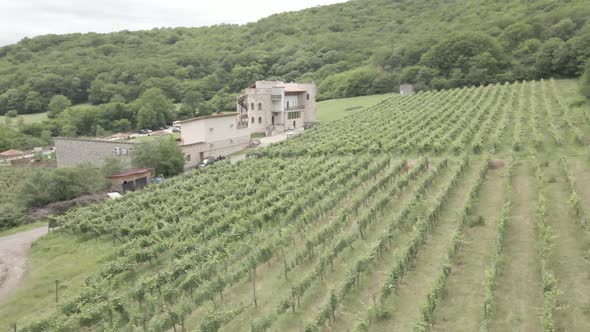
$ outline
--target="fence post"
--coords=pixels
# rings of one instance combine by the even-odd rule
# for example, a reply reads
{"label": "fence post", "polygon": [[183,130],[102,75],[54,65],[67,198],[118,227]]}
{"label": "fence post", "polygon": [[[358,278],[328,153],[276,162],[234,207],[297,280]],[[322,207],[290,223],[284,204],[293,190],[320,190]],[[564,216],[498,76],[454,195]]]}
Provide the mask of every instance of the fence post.
{"label": "fence post", "polygon": [[55,280],[55,301],[57,305],[58,303],[58,294],[59,280]]}

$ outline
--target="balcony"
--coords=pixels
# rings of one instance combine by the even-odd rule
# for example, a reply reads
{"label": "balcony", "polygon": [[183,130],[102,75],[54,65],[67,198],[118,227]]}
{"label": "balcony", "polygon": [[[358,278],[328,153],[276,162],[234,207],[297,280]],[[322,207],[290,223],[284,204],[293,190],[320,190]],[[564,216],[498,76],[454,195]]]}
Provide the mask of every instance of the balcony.
{"label": "balcony", "polygon": [[303,105],[290,105],[285,107],[285,111],[295,111],[304,110],[305,108],[305,106]]}
{"label": "balcony", "polygon": [[271,100],[274,101],[281,101],[282,99],[282,95],[271,95]]}

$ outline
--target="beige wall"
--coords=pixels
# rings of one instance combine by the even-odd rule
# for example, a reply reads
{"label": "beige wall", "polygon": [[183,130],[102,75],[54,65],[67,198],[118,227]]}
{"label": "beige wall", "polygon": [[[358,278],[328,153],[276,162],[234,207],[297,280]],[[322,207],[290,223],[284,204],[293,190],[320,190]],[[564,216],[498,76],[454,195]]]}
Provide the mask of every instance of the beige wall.
{"label": "beige wall", "polygon": [[237,128],[237,115],[229,115],[227,116],[220,116],[208,118],[198,119],[181,123],[181,135],[184,145],[193,144],[203,142],[207,143],[237,138],[249,134],[246,130]]}
{"label": "beige wall", "polygon": [[[248,127],[251,132],[266,132],[266,128],[271,125],[272,108],[271,93],[271,89],[247,89],[248,101]],[[259,103],[262,108],[263,109],[259,110]]]}
{"label": "beige wall", "polygon": [[306,96],[304,100],[306,112],[304,114],[303,121],[307,123],[308,122],[315,122],[316,120],[316,85],[314,84],[305,84],[307,92],[310,95],[308,100]]}

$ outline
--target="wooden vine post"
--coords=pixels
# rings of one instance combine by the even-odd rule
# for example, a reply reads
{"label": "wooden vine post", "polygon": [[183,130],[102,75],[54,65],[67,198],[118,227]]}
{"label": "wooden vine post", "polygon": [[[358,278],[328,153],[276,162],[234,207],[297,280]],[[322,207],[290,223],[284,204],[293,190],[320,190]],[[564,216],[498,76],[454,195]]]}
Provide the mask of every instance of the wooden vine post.
{"label": "wooden vine post", "polygon": [[252,279],[253,297],[253,301],[256,308],[257,306],[256,289],[256,267],[254,264],[252,271]]}

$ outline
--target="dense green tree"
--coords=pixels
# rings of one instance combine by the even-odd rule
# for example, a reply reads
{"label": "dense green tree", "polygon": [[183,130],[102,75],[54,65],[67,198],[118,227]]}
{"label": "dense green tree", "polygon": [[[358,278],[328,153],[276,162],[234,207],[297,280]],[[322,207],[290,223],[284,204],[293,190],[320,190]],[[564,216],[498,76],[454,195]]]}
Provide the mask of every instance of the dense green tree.
{"label": "dense green tree", "polygon": [[31,149],[35,147],[44,146],[49,144],[49,142],[37,137],[34,137],[13,129],[9,127],[4,124],[0,124],[0,151],[11,149],[20,149],[24,150]]}
{"label": "dense green tree", "polygon": [[51,172],[35,172],[21,181],[17,195],[19,199],[27,206],[42,206],[52,202],[67,200],[71,199],[86,193],[94,193],[106,189],[108,183],[99,169],[87,167],[80,167],[78,168],[67,168],[57,169]]}
{"label": "dense green tree", "polygon": [[167,123],[171,123],[174,118],[174,105],[171,100],[166,97],[159,88],[150,88],[143,93],[133,104],[132,106],[137,112],[137,127],[140,128],[151,129],[166,125]]}
{"label": "dense green tree", "polygon": [[550,28],[549,35],[555,38],[558,38],[563,40],[567,40],[574,35],[576,29],[576,25],[571,18],[564,18]]}
{"label": "dense green tree", "polygon": [[0,230],[9,228],[14,227],[20,225],[24,223],[26,219],[26,209],[24,206],[10,202],[0,202]]}
{"label": "dense green tree", "polygon": [[534,27],[529,24],[521,22],[512,24],[505,29],[499,39],[508,47],[512,48],[516,47],[524,41],[535,37]]}
{"label": "dense green tree", "polygon": [[0,95],[0,114],[3,114],[11,110],[24,111],[24,97],[19,90],[15,89],[9,89]]}
{"label": "dense green tree", "polygon": [[67,108],[71,106],[71,101],[66,97],[62,95],[56,95],[51,98],[51,99],[49,103],[49,108],[48,117],[51,118],[55,118],[56,116]]}
{"label": "dense green tree", "polygon": [[137,167],[141,167],[153,169],[157,175],[172,176],[182,173],[184,166],[184,155],[177,143],[173,138],[165,137],[163,138],[154,140],[149,142],[143,143],[134,150],[133,159],[133,164]]}
{"label": "dense green tree", "polygon": [[202,94],[198,90],[194,89],[195,90],[190,90],[185,93],[179,111],[179,117],[184,119],[188,118],[193,117],[199,114],[200,109],[199,108],[205,101]]}
{"label": "dense green tree", "polygon": [[550,75],[557,74],[563,65],[563,60],[560,56],[562,50],[565,46],[565,42],[558,38],[552,38],[543,43],[536,56],[535,68],[537,72],[546,77]]}
{"label": "dense green tree", "polygon": [[109,102],[113,96],[117,94],[118,90],[119,90],[115,84],[105,83],[103,80],[97,79],[91,83],[88,93],[89,93],[88,97],[90,102],[93,104],[100,104]]}
{"label": "dense green tree", "polygon": [[[497,41],[486,35],[479,33],[458,33],[449,36],[433,47],[422,56],[421,64],[436,70],[443,76],[451,78],[453,71],[457,69],[461,70],[462,75],[460,84],[479,84],[489,82],[489,78],[494,78],[508,64],[506,56],[503,52]],[[478,78],[477,74],[484,74]]]}
{"label": "dense green tree", "polygon": [[57,119],[60,124],[60,134],[66,136],[73,136],[77,135],[90,136],[94,136],[96,129],[98,113],[94,107],[88,106],[79,106],[75,108],[69,108],[65,110],[58,115]]}
{"label": "dense green tree", "polygon": [[24,102],[24,113],[28,114],[33,113],[43,112],[45,106],[42,98],[38,91],[30,91],[26,96]]}
{"label": "dense green tree", "polygon": [[234,67],[231,71],[231,75],[233,79],[231,87],[235,91],[245,88],[250,85],[256,81],[264,78],[262,65],[256,63],[246,66],[238,65]]}
{"label": "dense green tree", "polygon": [[[92,116],[87,111],[49,120],[45,129],[56,135],[94,135],[98,125],[108,131],[128,130],[139,127],[138,117],[142,118],[141,126],[159,126],[177,116],[182,118],[219,111],[234,111],[235,94],[258,79],[316,82],[320,99],[395,91],[400,81],[414,82],[422,89],[456,87],[466,85],[554,77],[579,77],[590,54],[590,8],[585,0],[570,0],[565,7],[552,2],[482,1],[409,1],[368,0],[349,2],[276,15],[245,25],[224,25],[196,28],[155,29],[147,31],[53,35],[25,38],[21,42],[0,48],[0,115],[14,109],[20,114],[45,111],[52,97],[59,95],[67,97],[75,105],[88,102],[100,106]],[[144,93],[158,87],[165,98],[185,105],[164,113],[153,107],[135,103]]]}

